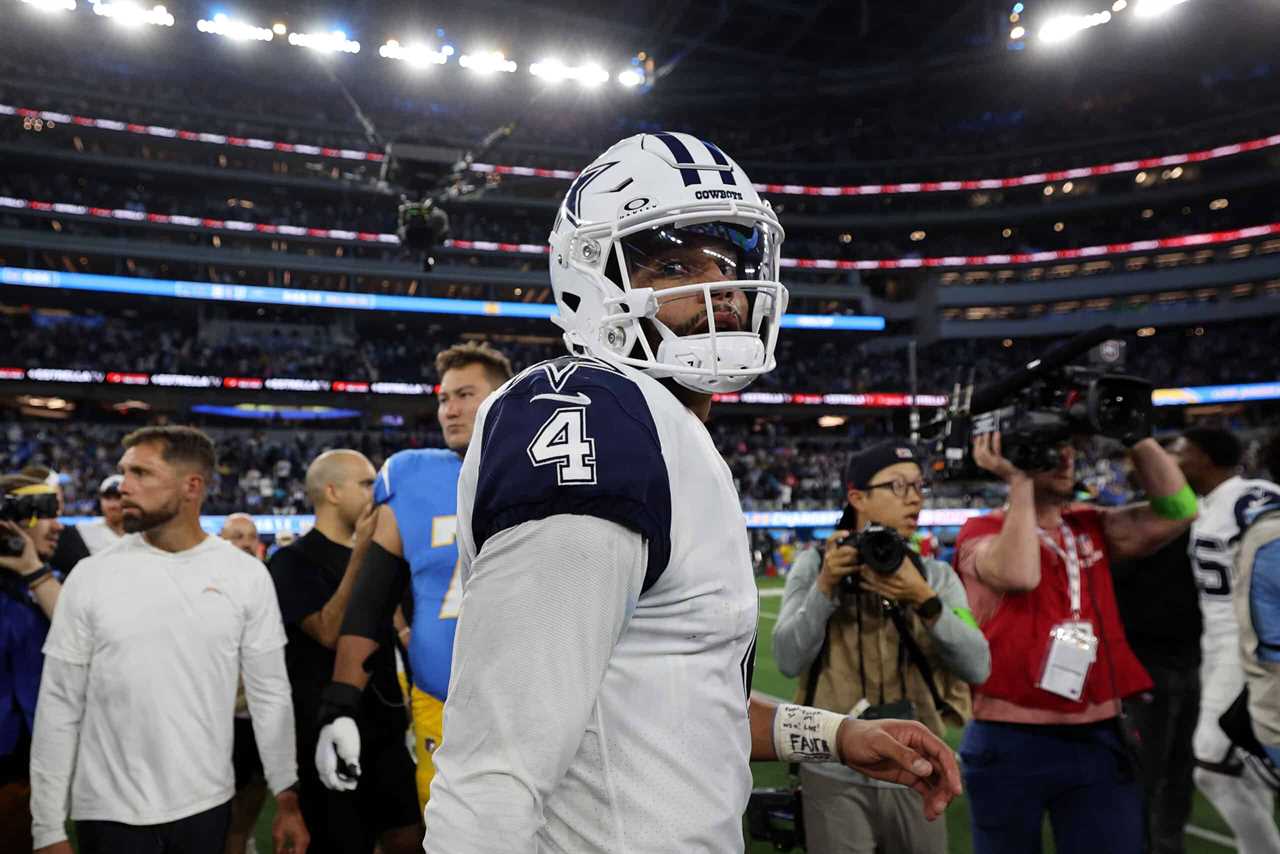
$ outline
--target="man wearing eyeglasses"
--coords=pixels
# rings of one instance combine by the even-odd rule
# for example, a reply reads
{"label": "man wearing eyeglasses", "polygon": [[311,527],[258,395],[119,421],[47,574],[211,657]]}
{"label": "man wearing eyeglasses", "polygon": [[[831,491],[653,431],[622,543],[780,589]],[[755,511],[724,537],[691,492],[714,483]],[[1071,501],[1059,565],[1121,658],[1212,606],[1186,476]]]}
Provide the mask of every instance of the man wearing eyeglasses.
{"label": "man wearing eyeglasses", "polygon": [[[853,541],[871,526],[881,526],[909,542],[916,533],[919,517],[929,491],[914,449],[896,439],[864,450],[851,457],[845,473],[848,506],[825,550],[812,549],[801,555],[788,575],[781,610],[773,635],[774,656],[782,673],[800,678],[797,702],[864,718],[906,718],[918,720],[940,737],[948,726],[961,727],[970,716],[969,683],[983,683],[991,667],[988,645],[969,610],[963,585],[948,564],[909,551],[895,571],[881,575],[862,562]],[[941,854],[947,849],[945,822],[925,822],[917,794],[905,787],[879,782],[833,763],[803,765],[801,775],[807,849],[816,854],[860,854],[870,850]]]}

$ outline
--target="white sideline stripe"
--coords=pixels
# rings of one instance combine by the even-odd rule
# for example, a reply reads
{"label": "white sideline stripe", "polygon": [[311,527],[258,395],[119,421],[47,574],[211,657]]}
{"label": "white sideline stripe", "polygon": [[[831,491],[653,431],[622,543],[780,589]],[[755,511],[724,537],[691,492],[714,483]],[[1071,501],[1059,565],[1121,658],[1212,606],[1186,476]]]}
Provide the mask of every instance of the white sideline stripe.
{"label": "white sideline stripe", "polygon": [[770,588],[766,589],[761,589],[758,591],[761,598],[780,598],[783,596],[784,590],[780,588]]}
{"label": "white sideline stripe", "polygon": [[1185,827],[1185,832],[1190,835],[1200,838],[1231,850],[1237,850],[1234,838],[1190,824]]}

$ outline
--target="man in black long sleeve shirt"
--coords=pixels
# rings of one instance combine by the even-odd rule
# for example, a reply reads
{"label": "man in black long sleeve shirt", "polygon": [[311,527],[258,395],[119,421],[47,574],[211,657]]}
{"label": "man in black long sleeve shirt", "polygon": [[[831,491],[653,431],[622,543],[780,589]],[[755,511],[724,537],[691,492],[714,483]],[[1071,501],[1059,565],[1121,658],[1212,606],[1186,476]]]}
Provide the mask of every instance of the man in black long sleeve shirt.
{"label": "man in black long sleeve shirt", "polygon": [[[307,471],[307,493],[317,515],[314,529],[273,556],[269,564],[287,633],[286,662],[292,688],[299,750],[314,758],[321,693],[333,671],[336,643],[346,604],[372,529],[370,507],[375,470],[366,458],[354,450],[333,450],[315,459]],[[360,757],[363,785],[355,792],[331,792],[320,783],[313,762],[299,763],[300,804],[312,836],[311,854],[371,854],[377,844],[388,854],[404,854],[421,850],[422,831],[412,763],[405,740],[408,718],[395,670],[391,623],[378,656],[369,662],[370,681],[362,697],[361,714],[367,732],[379,734],[365,744]]]}

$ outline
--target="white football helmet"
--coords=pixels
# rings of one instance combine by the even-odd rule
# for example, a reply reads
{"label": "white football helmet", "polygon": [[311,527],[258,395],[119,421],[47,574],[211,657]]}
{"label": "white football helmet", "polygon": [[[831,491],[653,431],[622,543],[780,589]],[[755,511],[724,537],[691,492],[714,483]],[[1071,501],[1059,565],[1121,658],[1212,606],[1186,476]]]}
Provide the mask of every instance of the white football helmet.
{"label": "white football helmet", "polygon": [[[561,327],[570,352],[640,369],[656,378],[670,378],[686,388],[705,393],[738,391],[775,367],[774,349],[788,294],[778,279],[779,252],[784,233],[769,203],[761,199],[743,170],[714,145],[684,133],[656,133],[633,136],[614,145],[577,176],[563,201],[550,237],[550,277],[559,315],[552,319]],[[695,250],[714,258],[721,275],[665,287],[632,287],[638,268],[655,271],[664,263],[655,255],[677,245],[714,246]],[[686,328],[679,334],[656,317],[662,307],[673,300],[702,300],[696,329]],[[723,306],[745,294],[747,317]],[[648,284],[658,284],[656,272],[645,277]]]}

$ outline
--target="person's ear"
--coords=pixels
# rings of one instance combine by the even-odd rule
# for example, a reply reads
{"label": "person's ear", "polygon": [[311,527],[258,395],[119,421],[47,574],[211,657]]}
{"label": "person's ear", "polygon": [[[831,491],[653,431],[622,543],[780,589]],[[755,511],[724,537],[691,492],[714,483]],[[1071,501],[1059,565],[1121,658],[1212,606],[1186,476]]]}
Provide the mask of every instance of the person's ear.
{"label": "person's ear", "polygon": [[846,496],[848,503],[857,511],[860,516],[864,514],[870,497],[870,493],[851,487],[847,490]]}

